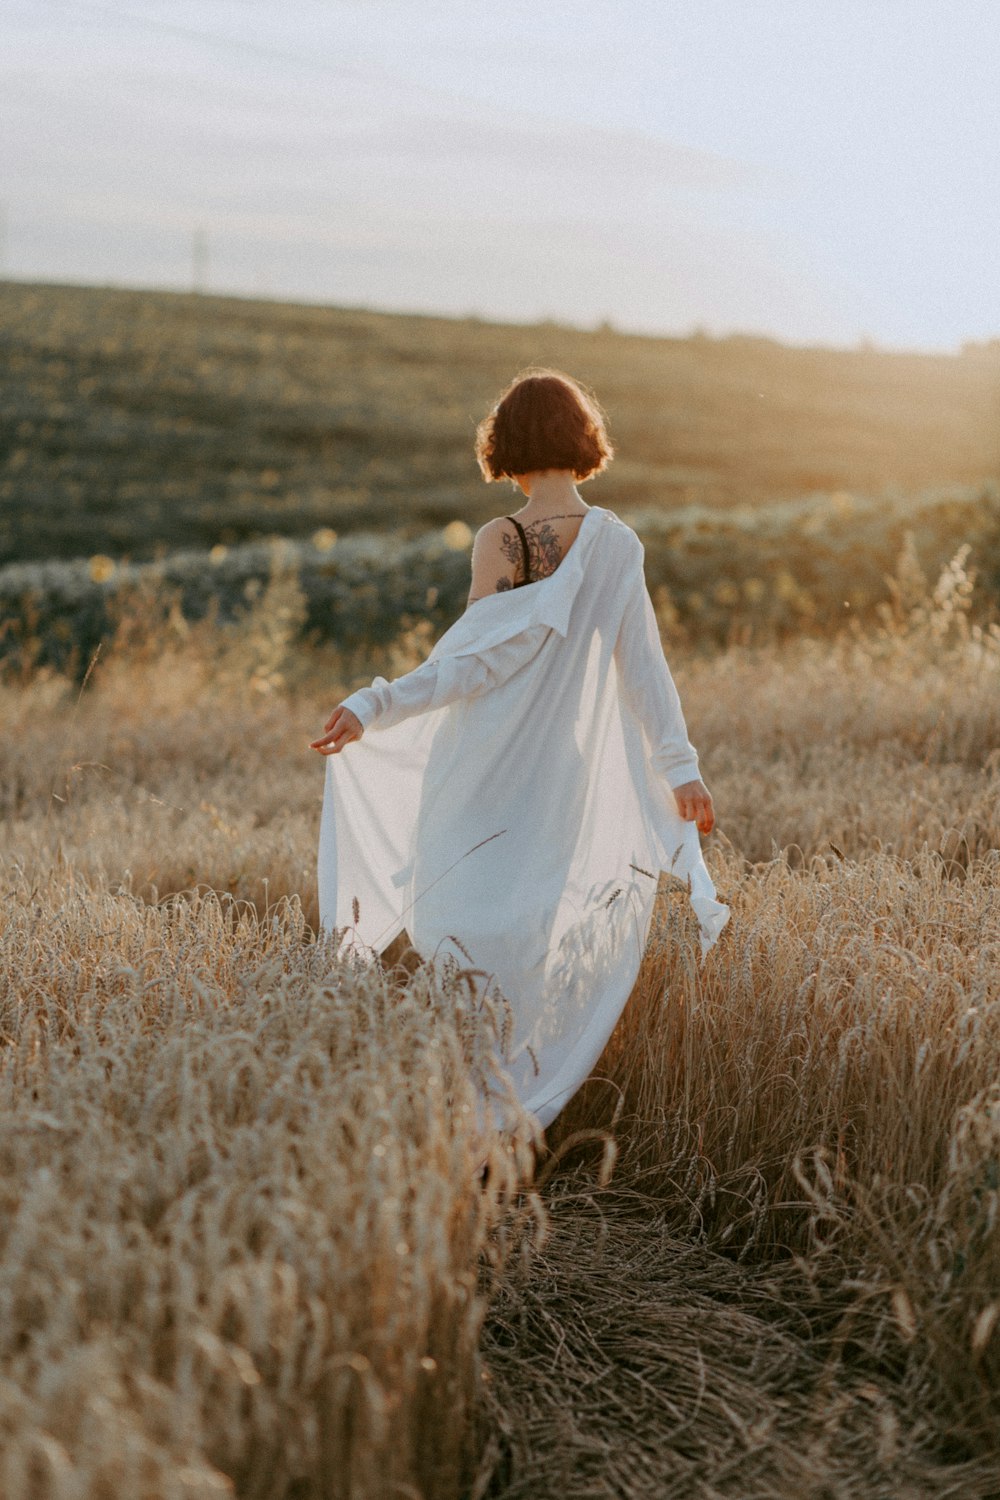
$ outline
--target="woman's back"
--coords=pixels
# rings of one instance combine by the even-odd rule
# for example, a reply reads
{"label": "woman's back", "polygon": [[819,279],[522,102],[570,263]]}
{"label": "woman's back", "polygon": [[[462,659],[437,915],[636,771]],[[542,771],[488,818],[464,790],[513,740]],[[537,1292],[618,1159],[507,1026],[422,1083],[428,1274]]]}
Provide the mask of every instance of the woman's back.
{"label": "woman's back", "polygon": [[527,583],[535,583],[555,572],[579,534],[587,510],[575,510],[538,517],[533,520],[520,520],[515,516],[500,516],[495,523],[499,530],[499,547],[505,567],[496,580],[496,593],[508,588],[520,588]]}

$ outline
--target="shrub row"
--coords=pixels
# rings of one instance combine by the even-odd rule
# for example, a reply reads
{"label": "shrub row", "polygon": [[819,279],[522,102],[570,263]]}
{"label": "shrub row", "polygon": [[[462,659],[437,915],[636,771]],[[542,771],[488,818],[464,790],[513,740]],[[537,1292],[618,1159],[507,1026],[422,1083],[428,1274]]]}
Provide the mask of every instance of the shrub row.
{"label": "shrub row", "polygon": [[[836,492],[768,506],[720,511],[698,507],[626,514],[645,542],[647,578],[667,633],[715,645],[736,639],[759,640],[790,632],[830,632],[850,617],[869,618],[892,591],[891,581],[903,552],[934,578],[964,542],[969,546],[968,566],[978,573],[977,601],[991,611],[1000,587],[1000,486],[987,486],[874,499]],[[305,639],[333,641],[346,648],[387,642],[416,619],[427,620],[436,633],[452,622],[464,607],[469,581],[470,528],[456,521],[411,541],[394,533],[356,533],[342,539],[323,529],[308,541],[282,540],[168,554],[152,564],[118,563],[104,555],[72,562],[16,563],[0,569],[0,656],[9,669],[46,664],[63,669],[84,663],[126,613],[147,615],[151,631],[174,609],[190,622],[210,616],[230,623],[252,606],[274,574],[294,575],[301,597],[296,619]]]}

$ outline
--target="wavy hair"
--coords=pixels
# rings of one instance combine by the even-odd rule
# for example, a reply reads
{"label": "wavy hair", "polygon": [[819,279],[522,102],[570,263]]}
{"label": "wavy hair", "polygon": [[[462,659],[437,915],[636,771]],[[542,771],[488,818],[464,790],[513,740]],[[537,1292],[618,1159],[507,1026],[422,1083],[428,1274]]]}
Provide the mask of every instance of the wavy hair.
{"label": "wavy hair", "polygon": [[482,473],[487,482],[548,469],[570,470],[579,482],[601,471],[614,455],[602,412],[594,396],[568,375],[553,369],[533,368],[519,374],[506,389],[490,413],[477,425],[475,452]]}

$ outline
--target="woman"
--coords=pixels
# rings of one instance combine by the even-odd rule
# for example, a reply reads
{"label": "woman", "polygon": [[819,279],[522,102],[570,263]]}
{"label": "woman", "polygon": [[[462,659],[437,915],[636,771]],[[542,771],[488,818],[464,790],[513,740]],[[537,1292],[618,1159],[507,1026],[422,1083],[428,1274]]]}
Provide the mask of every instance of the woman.
{"label": "woman", "polygon": [[[520,510],[485,524],[474,539],[469,605],[419,668],[390,683],[381,677],[340,703],[311,747],[329,757],[318,862],[321,925],[342,932],[342,946],[373,956],[405,930],[422,958],[448,954],[480,971],[511,1008],[501,1062],[521,1102],[546,1127],[591,1072],[634,985],[648,933],[660,870],[686,879],[705,953],[729,919],[703,862],[697,831],[710,832],[715,816],[665,658],[643,572],[643,548],[636,534],[610,511],[584,503],[576,486],[602,470],[614,455],[598,405],[580,385],[561,372],[533,369],[515,380],[477,431],[476,454],[486,482],[508,479],[527,497]],[[355,741],[360,747],[334,764],[333,758]]]}

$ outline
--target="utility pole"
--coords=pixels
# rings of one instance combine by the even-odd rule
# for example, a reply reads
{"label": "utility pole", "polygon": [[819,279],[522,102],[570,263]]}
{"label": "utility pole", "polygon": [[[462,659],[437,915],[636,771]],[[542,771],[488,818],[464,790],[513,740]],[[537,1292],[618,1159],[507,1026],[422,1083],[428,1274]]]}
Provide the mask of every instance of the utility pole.
{"label": "utility pole", "polygon": [[207,231],[200,226],[194,230],[192,241],[192,291],[197,294],[203,293],[207,289],[209,252]]}
{"label": "utility pole", "polygon": [[8,245],[8,212],[6,203],[0,200],[0,277],[6,278],[8,271],[7,253]]}

